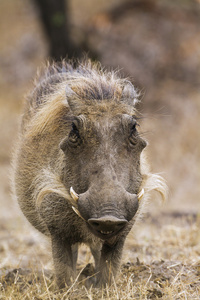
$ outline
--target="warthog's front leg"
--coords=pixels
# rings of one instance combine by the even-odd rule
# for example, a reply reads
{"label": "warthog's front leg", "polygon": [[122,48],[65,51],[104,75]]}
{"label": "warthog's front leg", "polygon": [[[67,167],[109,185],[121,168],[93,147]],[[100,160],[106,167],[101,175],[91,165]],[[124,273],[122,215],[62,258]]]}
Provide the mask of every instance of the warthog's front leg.
{"label": "warthog's front leg", "polygon": [[69,287],[72,284],[75,277],[76,272],[77,250],[78,245],[70,245],[66,238],[62,236],[58,236],[56,233],[56,235],[52,235],[51,240],[52,238],[52,250],[56,280],[57,284],[59,288],[64,288],[66,283]]}
{"label": "warthog's front leg", "polygon": [[56,280],[59,288],[64,288],[66,283],[69,287],[73,282],[74,277],[75,279],[76,269],[77,256],[78,250],[78,245],[74,239],[72,228],[72,222],[70,222],[70,218],[73,218],[73,214],[74,214],[66,200],[55,193],[51,193],[46,196],[38,207],[38,210],[47,227],[50,234],[52,245],[52,251]]}
{"label": "warthog's front leg", "polygon": [[125,238],[118,240],[116,244],[112,246],[106,242],[104,242],[101,252],[101,257],[99,265],[99,268],[96,279],[96,286],[99,287],[105,287],[107,283],[109,285],[110,285],[115,277],[118,271],[122,254]]}

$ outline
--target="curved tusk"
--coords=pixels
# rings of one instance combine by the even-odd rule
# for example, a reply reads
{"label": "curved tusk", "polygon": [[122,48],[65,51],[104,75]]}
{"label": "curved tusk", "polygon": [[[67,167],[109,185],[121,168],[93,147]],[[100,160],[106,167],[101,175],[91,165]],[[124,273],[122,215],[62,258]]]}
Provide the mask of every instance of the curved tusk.
{"label": "curved tusk", "polygon": [[138,193],[137,198],[138,196],[138,201],[139,201],[143,198],[144,194],[144,189],[143,189]]}
{"label": "curved tusk", "polygon": [[79,198],[79,195],[74,191],[73,187],[70,187],[70,194],[73,199],[73,200],[77,202]]}
{"label": "curved tusk", "polygon": [[78,208],[77,210],[73,205],[72,208],[77,215],[85,221],[86,221],[81,215],[79,211],[78,212]]}

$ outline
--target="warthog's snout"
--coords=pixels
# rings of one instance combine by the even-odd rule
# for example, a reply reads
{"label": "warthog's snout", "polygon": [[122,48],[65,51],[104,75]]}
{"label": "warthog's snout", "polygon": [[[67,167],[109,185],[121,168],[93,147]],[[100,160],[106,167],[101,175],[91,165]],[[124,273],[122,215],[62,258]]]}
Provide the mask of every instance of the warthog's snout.
{"label": "warthog's snout", "polygon": [[120,219],[113,216],[111,216],[107,215],[109,216],[104,216],[100,218],[92,218],[88,220],[89,225],[90,225],[92,230],[95,231],[96,235],[100,235],[101,237],[106,239],[119,232],[128,222],[128,221],[124,219]]}
{"label": "warthog's snout", "polygon": [[122,231],[135,215],[138,209],[138,198],[136,194],[130,194],[124,189],[119,186],[114,186],[114,188],[107,189],[106,193],[98,188],[94,186],[84,193],[79,195],[71,188],[70,190],[71,196],[77,208],[72,207],[75,212],[80,217],[87,223],[89,228],[94,234],[102,239],[107,240],[113,237],[118,235],[118,233]]}

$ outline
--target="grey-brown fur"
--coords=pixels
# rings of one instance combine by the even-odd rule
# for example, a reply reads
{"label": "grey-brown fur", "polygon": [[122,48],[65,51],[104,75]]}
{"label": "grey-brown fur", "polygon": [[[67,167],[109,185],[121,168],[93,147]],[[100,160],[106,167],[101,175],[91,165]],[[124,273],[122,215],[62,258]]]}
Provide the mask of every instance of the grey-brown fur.
{"label": "grey-brown fur", "polygon": [[[88,244],[95,259],[95,275],[91,281],[94,286],[104,286],[111,283],[119,268],[122,251],[125,239],[139,215],[146,201],[150,190],[157,189],[165,198],[166,188],[165,183],[160,176],[151,174],[145,161],[142,151],[146,144],[137,131],[136,126],[138,115],[135,106],[138,100],[137,92],[130,82],[120,78],[113,72],[105,72],[100,65],[87,61],[74,67],[64,61],[60,66],[56,65],[48,66],[44,74],[39,77],[34,90],[27,100],[21,126],[18,145],[15,155],[14,168],[13,189],[23,213],[34,227],[46,235],[50,236],[52,243],[52,251],[57,282],[60,287],[71,284],[76,272],[76,264],[78,244],[83,243]],[[69,192],[71,185],[79,196],[77,203],[72,197]],[[138,201],[137,195],[143,187],[145,193],[143,199]],[[72,206],[78,210],[80,217],[75,213]],[[98,231],[95,226],[100,226]]]}

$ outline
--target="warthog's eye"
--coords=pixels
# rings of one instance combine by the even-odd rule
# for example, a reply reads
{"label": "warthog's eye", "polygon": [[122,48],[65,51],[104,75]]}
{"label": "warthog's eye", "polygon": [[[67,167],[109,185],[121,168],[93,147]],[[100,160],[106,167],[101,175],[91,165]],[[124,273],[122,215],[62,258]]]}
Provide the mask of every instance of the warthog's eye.
{"label": "warthog's eye", "polygon": [[68,138],[68,142],[70,146],[75,147],[76,147],[81,144],[81,140],[78,128],[77,127],[73,121],[72,125],[72,129],[69,134]]}
{"label": "warthog's eye", "polygon": [[135,121],[132,126],[131,128],[131,132],[133,135],[136,131],[136,126],[139,124]]}
{"label": "warthog's eye", "polygon": [[129,140],[131,144],[132,145],[136,145],[137,141],[137,131],[136,126],[137,128],[138,124],[136,121],[132,124],[131,123],[131,128],[130,133]]}

